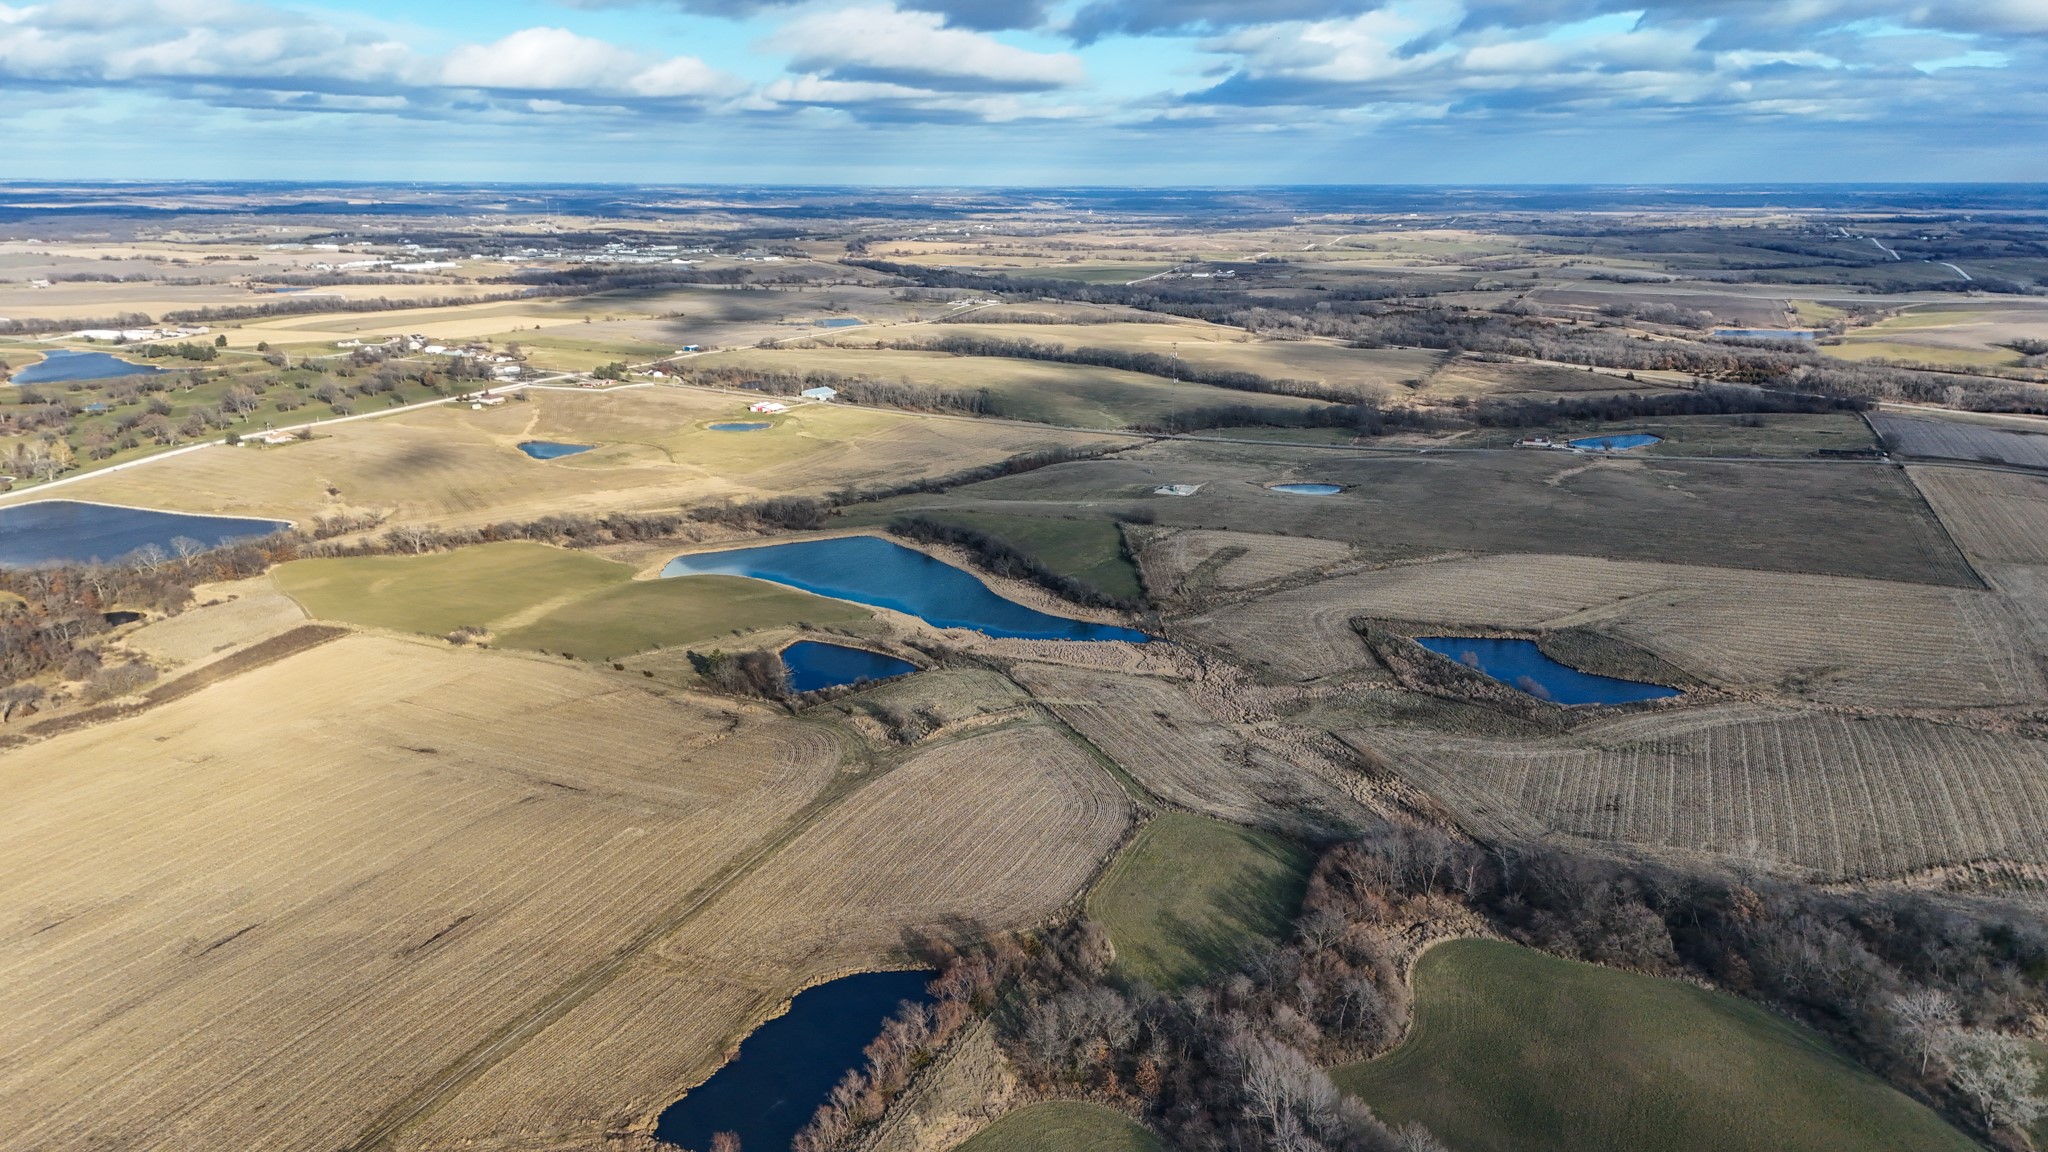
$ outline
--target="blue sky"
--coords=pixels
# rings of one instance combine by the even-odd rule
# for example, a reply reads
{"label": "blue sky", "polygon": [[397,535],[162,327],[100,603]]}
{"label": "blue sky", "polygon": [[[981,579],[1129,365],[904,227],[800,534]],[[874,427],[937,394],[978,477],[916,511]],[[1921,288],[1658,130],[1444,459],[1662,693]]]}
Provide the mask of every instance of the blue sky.
{"label": "blue sky", "polygon": [[210,178],[920,184],[1169,184],[2048,180],[2048,0],[957,0],[368,0],[315,4],[277,0],[0,0],[0,178]]}

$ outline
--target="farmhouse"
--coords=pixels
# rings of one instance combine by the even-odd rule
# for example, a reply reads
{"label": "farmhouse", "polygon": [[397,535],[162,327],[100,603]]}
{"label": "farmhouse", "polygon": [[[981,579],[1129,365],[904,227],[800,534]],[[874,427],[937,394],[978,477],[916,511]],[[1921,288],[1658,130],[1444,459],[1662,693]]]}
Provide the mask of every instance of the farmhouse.
{"label": "farmhouse", "polygon": [[778,413],[787,411],[789,406],[783,403],[772,401],[763,401],[752,404],[749,408],[750,412],[767,414]]}

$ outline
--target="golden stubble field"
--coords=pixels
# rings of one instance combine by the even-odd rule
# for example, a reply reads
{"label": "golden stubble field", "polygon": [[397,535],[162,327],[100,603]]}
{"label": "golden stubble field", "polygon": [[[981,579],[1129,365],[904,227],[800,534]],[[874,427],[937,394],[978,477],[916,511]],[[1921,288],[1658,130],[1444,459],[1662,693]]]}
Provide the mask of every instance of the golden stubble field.
{"label": "golden stubble field", "polygon": [[[711,421],[746,417],[747,398],[697,389],[652,386],[604,391],[535,390],[530,400],[482,411],[451,405],[325,427],[313,441],[270,448],[210,448],[71,483],[61,490],[63,498],[306,521],[338,507],[389,511],[392,521],[464,527],[557,514],[669,509],[694,501],[822,493],[850,485],[881,485],[961,470],[1040,448],[1093,443],[1100,438],[1045,429],[834,406],[802,407],[770,431],[741,434],[708,431]],[[516,448],[530,438],[597,444],[593,452],[553,461],[532,460]],[[32,490],[15,501],[39,498]]]}
{"label": "golden stubble field", "polygon": [[664,919],[696,888],[770,838],[843,771],[847,745],[831,731],[706,701],[666,698],[579,668],[388,640],[351,637],[226,682],[141,716],[10,751],[0,762],[0,857],[10,938],[0,988],[0,1071],[9,1091],[7,1147],[49,1149],[111,1146],[333,1148],[403,1094]]}
{"label": "golden stubble field", "polygon": [[1067,907],[1122,840],[1133,810],[1114,778],[1053,725],[1009,722],[906,753],[868,748],[852,729],[782,716],[742,702],[652,691],[625,677],[519,656],[355,635],[242,675],[140,715],[11,750],[0,758],[1,1068],[11,1126],[0,1147],[44,1150],[118,1146],[246,1148],[599,1146],[608,1132],[639,1131],[799,987],[849,971],[901,962],[907,931],[1027,928]]}

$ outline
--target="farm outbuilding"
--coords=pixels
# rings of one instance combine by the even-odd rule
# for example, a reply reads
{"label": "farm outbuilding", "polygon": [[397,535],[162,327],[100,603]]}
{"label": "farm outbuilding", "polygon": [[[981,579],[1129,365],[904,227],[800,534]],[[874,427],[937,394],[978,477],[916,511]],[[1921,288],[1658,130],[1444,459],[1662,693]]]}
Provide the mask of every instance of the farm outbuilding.
{"label": "farm outbuilding", "polygon": [[819,401],[830,401],[837,397],[837,390],[829,387],[819,387],[804,390],[801,394],[803,398]]}

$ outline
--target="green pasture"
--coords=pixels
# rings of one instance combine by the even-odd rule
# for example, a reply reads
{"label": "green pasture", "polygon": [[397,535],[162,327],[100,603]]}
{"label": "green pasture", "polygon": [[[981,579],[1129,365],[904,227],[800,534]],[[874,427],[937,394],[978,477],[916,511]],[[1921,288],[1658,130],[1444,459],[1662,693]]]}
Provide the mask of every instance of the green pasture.
{"label": "green pasture", "polygon": [[1200,816],[1169,811],[1150,822],[1111,867],[1087,900],[1087,914],[1107,931],[1116,951],[1115,970],[1120,977],[1169,990],[1191,986],[1238,959],[1246,947],[1259,939],[1279,939],[1287,933],[1298,910],[1312,861],[1305,850],[1279,837]]}
{"label": "green pasture", "polygon": [[1436,946],[1416,966],[1416,1020],[1409,1039],[1386,1057],[1334,1070],[1340,1088],[1365,1100],[1389,1123],[1420,1121],[1458,1152],[1777,1152],[1966,1152],[1978,1146],[1931,1111],[1853,1063],[1808,1029],[1742,1000],[1687,984],[1554,958],[1510,943],[1470,940]]}
{"label": "green pasture", "polygon": [[1099,1104],[1068,1101],[1056,1101],[1031,1105],[1006,1114],[994,1124],[959,1147],[957,1152],[1168,1152],[1167,1145],[1142,1125]]}
{"label": "green pasture", "polygon": [[570,653],[591,660],[609,660],[658,648],[713,641],[725,636],[799,624],[844,625],[869,620],[869,614],[856,606],[736,576],[634,581],[632,567],[590,555],[534,543],[505,542],[425,555],[328,558],[293,561],[274,570],[276,584],[316,618],[439,636],[469,625],[489,629],[500,646]]}

